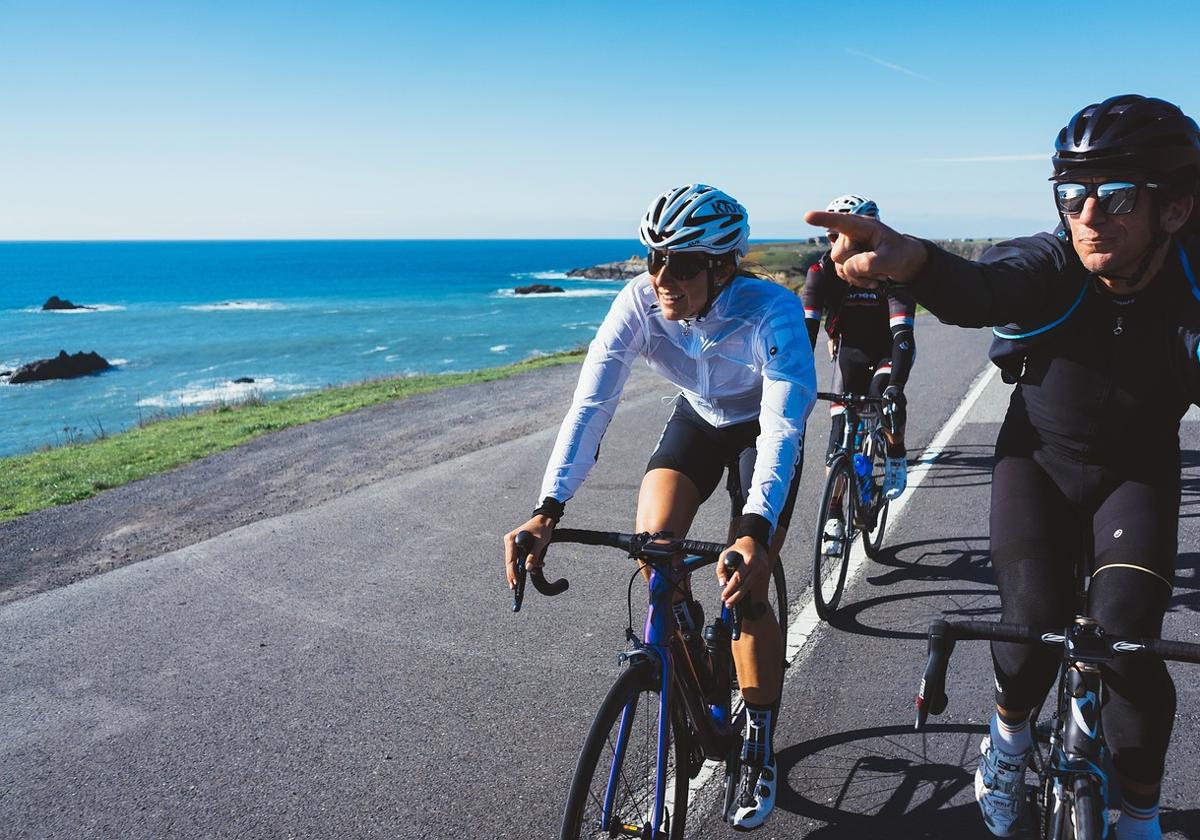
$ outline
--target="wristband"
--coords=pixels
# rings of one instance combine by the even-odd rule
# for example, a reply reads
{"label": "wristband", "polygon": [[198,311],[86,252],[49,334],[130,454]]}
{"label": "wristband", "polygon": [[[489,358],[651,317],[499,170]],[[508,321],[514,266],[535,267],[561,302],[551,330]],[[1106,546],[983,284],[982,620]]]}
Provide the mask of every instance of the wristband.
{"label": "wristband", "polygon": [[769,544],[771,529],[770,522],[763,516],[753,513],[741,515],[740,523],[736,534],[737,538],[749,536],[765,550],[769,550]]}
{"label": "wristband", "polygon": [[551,519],[556,526],[563,515],[565,510],[565,503],[549,496],[544,498],[542,502],[532,513],[532,515],[541,515]]}

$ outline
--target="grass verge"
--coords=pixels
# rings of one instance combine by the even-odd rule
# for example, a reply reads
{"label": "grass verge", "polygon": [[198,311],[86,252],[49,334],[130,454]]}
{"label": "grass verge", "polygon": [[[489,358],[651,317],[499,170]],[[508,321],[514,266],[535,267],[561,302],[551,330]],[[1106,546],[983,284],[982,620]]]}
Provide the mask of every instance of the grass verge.
{"label": "grass verge", "polygon": [[0,523],[40,509],[87,499],[100,491],[160,473],[236,446],[270,432],[334,416],[368,406],[456,386],[492,381],[549,366],[581,361],[584,351],[580,349],[500,367],[465,373],[386,379],[327,389],[279,401],[264,402],[253,398],[243,404],[222,406],[156,421],[103,439],[69,445],[25,455],[0,458]]}

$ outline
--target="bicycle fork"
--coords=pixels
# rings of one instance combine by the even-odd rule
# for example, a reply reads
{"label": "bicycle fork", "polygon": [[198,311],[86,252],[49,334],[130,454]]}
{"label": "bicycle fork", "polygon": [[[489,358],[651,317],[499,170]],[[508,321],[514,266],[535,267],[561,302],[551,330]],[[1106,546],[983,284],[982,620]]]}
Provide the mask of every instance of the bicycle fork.
{"label": "bicycle fork", "polygon": [[1101,673],[1098,665],[1084,662],[1073,662],[1066,666],[1063,676],[1066,691],[1060,693],[1064,708],[1060,708],[1061,724],[1061,742],[1057,744],[1051,763],[1053,778],[1053,829],[1049,836],[1055,840],[1065,836],[1065,825],[1069,811],[1074,811],[1076,794],[1081,784],[1094,783],[1102,819],[1108,791],[1107,776],[1104,770],[1105,750],[1101,725]]}

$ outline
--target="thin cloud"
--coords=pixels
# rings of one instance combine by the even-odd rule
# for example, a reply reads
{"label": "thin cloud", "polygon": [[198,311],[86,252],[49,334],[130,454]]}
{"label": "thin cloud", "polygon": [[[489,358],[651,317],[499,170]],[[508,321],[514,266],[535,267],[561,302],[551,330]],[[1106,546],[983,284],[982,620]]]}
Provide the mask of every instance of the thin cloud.
{"label": "thin cloud", "polygon": [[889,62],[861,51],[848,48],[844,48],[848,54],[867,59],[886,68],[921,79],[927,81],[932,82],[935,80],[902,66],[894,63]]}
{"label": "thin cloud", "polygon": [[1048,159],[1048,153],[1042,153],[1007,155],[1001,155],[966,157],[929,158],[921,159],[920,163],[980,163],[1003,162],[1032,161],[1043,161]]}

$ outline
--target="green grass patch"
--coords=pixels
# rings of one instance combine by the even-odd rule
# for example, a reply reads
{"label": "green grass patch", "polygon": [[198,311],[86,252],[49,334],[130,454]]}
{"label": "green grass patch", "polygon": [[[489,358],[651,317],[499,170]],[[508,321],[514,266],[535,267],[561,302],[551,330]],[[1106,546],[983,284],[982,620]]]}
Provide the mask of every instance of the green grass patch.
{"label": "green grass patch", "polygon": [[246,442],[267,433],[326,418],[373,405],[456,386],[492,381],[549,366],[581,361],[584,351],[580,349],[500,367],[465,373],[387,379],[331,388],[283,400],[269,402],[253,396],[238,404],[226,404],[187,414],[158,419],[128,431],[84,443],[75,443],[30,454],[0,458],[0,523],[36,510],[86,499],[101,491],[154,475]]}

